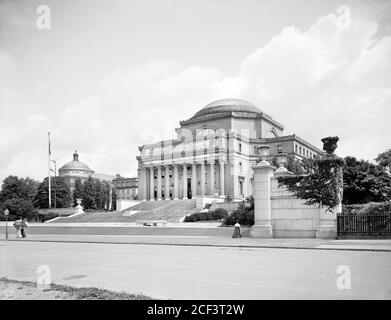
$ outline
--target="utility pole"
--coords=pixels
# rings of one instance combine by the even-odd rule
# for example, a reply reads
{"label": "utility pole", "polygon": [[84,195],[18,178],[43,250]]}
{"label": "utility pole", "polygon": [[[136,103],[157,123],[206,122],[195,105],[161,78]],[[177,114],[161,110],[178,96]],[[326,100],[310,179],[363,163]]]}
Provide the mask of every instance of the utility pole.
{"label": "utility pole", "polygon": [[57,173],[56,164],[57,158],[56,160],[52,160],[50,161],[54,163],[54,175],[55,179],[54,188],[54,207],[56,210],[56,187],[57,179],[56,181]]}
{"label": "utility pole", "polygon": [[51,206],[51,162],[50,158],[51,154],[50,137],[50,132],[48,132],[48,207],[50,210]]}

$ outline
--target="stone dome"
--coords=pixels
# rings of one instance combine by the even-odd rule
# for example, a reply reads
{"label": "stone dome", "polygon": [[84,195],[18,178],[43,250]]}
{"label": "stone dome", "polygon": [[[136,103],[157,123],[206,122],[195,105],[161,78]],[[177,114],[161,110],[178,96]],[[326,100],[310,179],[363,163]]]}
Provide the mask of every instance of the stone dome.
{"label": "stone dome", "polygon": [[78,154],[76,150],[75,153],[73,155],[73,161],[71,161],[67,163],[59,169],[60,173],[66,171],[88,171],[92,173],[93,173],[93,170],[90,169],[89,166],[82,162],[78,160]]}
{"label": "stone dome", "polygon": [[262,113],[262,110],[257,107],[251,103],[241,99],[231,98],[229,99],[220,99],[212,102],[207,105],[195,114],[194,117],[197,117],[216,113],[236,111],[237,112],[245,112],[258,113]]}

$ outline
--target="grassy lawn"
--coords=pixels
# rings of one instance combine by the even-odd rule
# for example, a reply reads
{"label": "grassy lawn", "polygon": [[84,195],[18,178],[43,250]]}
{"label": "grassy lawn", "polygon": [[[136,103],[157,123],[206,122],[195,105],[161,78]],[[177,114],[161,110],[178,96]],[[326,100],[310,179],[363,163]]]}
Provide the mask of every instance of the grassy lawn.
{"label": "grassy lawn", "polygon": [[91,287],[86,287],[78,288],[55,284],[51,284],[49,289],[38,289],[36,283],[32,282],[12,280],[5,278],[0,278],[0,300],[151,300],[152,298],[142,295],[129,294],[124,292],[117,292]]}

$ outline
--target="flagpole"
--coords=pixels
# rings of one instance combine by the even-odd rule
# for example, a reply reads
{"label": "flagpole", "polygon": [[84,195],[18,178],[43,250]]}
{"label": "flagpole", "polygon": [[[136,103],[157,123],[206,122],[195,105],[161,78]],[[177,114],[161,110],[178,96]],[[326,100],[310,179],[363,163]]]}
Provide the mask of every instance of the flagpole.
{"label": "flagpole", "polygon": [[50,210],[51,206],[51,174],[50,169],[51,161],[50,157],[51,153],[50,142],[50,132],[48,132],[48,207]]}

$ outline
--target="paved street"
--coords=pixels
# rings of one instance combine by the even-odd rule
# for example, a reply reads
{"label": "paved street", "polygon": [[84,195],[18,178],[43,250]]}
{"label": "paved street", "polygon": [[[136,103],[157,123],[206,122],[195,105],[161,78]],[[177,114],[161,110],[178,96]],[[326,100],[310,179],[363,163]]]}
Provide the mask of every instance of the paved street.
{"label": "paved street", "polygon": [[[391,299],[391,253],[386,252],[317,250],[258,248],[211,247],[92,243],[69,243],[10,241],[5,245],[3,241],[0,246],[1,260],[0,277],[6,277],[10,279],[35,281],[37,276],[36,270],[39,265],[49,265],[51,273],[53,283],[75,286],[94,286],[116,291],[125,291],[131,293],[141,293],[157,298],[184,299],[320,299]],[[339,290],[336,285],[338,265],[348,265],[351,271],[351,290]]]}

